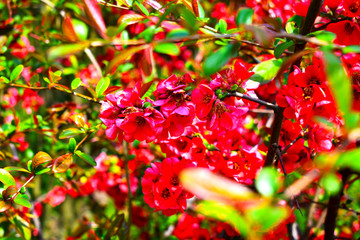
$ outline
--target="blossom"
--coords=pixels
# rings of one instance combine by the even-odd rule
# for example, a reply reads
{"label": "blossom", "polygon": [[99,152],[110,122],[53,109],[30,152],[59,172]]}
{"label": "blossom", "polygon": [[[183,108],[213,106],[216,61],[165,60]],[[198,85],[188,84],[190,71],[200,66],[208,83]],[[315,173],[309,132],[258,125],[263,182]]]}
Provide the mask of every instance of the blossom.
{"label": "blossom", "polygon": [[201,84],[198,88],[194,89],[192,93],[192,102],[194,102],[196,106],[196,114],[199,119],[203,119],[208,115],[212,108],[214,102],[216,98],[214,93],[211,88],[203,84]]}
{"label": "blossom", "polygon": [[329,24],[326,30],[332,32],[336,34],[336,38],[334,42],[341,45],[358,45],[360,41],[360,29],[358,25],[353,23],[352,21],[347,20],[339,22]]}
{"label": "blossom", "polygon": [[180,171],[190,165],[182,161],[180,161],[174,157],[164,159],[161,163],[152,163],[150,168],[146,170],[141,182],[144,195],[144,199],[146,203],[157,211],[162,211],[165,215],[169,216],[174,214],[178,212],[183,212],[186,208],[186,199],[190,198],[193,196],[184,190],[180,183],[178,176]]}
{"label": "blossom", "polygon": [[360,15],[360,0],[344,0],[343,2],[343,6],[345,11],[345,15],[347,15],[349,17],[356,17]]}

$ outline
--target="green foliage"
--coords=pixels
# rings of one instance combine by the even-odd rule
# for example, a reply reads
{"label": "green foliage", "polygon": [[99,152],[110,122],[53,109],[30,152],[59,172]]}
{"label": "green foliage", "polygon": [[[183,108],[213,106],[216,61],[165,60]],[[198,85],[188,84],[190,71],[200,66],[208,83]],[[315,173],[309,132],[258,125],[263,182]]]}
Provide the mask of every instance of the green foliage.
{"label": "green foliage", "polygon": [[257,189],[263,196],[270,197],[277,193],[277,189],[278,191],[280,181],[279,180],[279,173],[273,168],[263,168],[256,180],[256,181],[255,185]]}
{"label": "green foliage", "polygon": [[110,78],[108,77],[102,77],[99,81],[96,87],[96,90],[95,90],[97,97],[100,97],[105,91],[109,86],[110,84]]}
{"label": "green foliage", "polygon": [[239,27],[242,24],[251,24],[252,22],[252,18],[254,14],[254,10],[251,8],[242,8],[237,14],[235,20],[236,23]]}
{"label": "green foliage", "polygon": [[83,160],[90,164],[90,165],[95,166],[97,165],[95,160],[89,155],[84,153],[79,150],[75,151],[75,154]]}
{"label": "green foliage", "polygon": [[0,169],[0,181],[6,186],[16,185],[15,179],[14,178],[9,172],[4,169]]}
{"label": "green foliage", "polygon": [[180,49],[176,44],[172,43],[160,43],[155,46],[154,51],[158,52],[159,53],[166,54],[172,56],[178,56],[180,53]]}
{"label": "green foliage", "polygon": [[230,59],[230,58],[234,56],[237,48],[235,45],[228,44],[228,45],[222,47],[217,51],[209,56],[208,57],[205,61],[203,65],[203,70],[206,75],[210,75],[220,70]]}
{"label": "green foliage", "polygon": [[256,65],[252,70],[252,71],[256,73],[254,75],[250,77],[250,79],[261,83],[265,83],[272,80],[276,75],[281,67],[282,63],[283,63],[283,59],[269,59],[271,60],[264,61]]}

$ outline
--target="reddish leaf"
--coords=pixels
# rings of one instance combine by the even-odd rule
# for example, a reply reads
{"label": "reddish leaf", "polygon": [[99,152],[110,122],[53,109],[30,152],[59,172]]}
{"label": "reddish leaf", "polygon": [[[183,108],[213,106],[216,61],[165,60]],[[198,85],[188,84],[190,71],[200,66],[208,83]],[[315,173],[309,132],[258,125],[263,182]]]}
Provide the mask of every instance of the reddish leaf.
{"label": "reddish leaf", "polygon": [[109,73],[113,71],[115,67],[118,67],[121,63],[125,61],[132,56],[137,52],[144,49],[148,47],[148,45],[139,45],[141,46],[136,46],[128,48],[123,50],[109,62],[108,67],[107,65],[106,73]]}
{"label": "reddish leaf", "polygon": [[108,37],[106,34],[106,28],[101,12],[100,8],[97,3],[96,0],[82,0],[84,3],[85,7],[85,11],[86,13],[93,25],[97,30],[102,37],[107,39]]}
{"label": "reddish leaf", "polygon": [[17,190],[16,186],[13,185],[8,187],[2,192],[3,199],[6,200],[8,199],[17,192]]}
{"label": "reddish leaf", "polygon": [[122,87],[116,86],[111,86],[107,88],[103,94],[106,95],[117,91],[121,89],[122,89]]}
{"label": "reddish leaf", "polygon": [[41,151],[37,153],[32,160],[32,170],[33,170],[38,166],[44,163],[47,163],[53,161],[53,158],[52,160],[51,156],[44,152]]}
{"label": "reddish leaf", "polygon": [[85,119],[84,114],[80,113],[79,114],[75,114],[70,117],[71,120],[79,127],[84,127],[85,125]]}
{"label": "reddish leaf", "polygon": [[71,153],[67,153],[69,154],[62,155],[55,159],[54,162],[52,169],[53,172],[56,173],[66,172],[66,171],[70,166],[72,162],[72,155]]}
{"label": "reddish leaf", "polygon": [[199,11],[198,0],[192,0],[192,7],[194,12],[197,17],[199,17]]}
{"label": "reddish leaf", "polygon": [[137,23],[145,18],[144,16],[137,14],[126,14],[124,15],[123,15],[119,18],[118,23],[120,25],[124,24],[125,26]]}
{"label": "reddish leaf", "polygon": [[12,205],[8,202],[6,202],[2,200],[0,200],[0,212],[4,212],[8,210],[11,206]]}
{"label": "reddish leaf", "polygon": [[47,55],[49,60],[54,60],[58,58],[61,58],[78,53],[78,52],[82,51],[89,46],[89,43],[87,42],[81,42],[77,43],[65,44],[52,47],[47,51]]}
{"label": "reddish leaf", "polygon": [[68,41],[75,42],[79,40],[78,36],[77,35],[73,24],[70,16],[66,15],[64,18],[62,25],[63,31],[63,32],[65,36],[68,40]]}

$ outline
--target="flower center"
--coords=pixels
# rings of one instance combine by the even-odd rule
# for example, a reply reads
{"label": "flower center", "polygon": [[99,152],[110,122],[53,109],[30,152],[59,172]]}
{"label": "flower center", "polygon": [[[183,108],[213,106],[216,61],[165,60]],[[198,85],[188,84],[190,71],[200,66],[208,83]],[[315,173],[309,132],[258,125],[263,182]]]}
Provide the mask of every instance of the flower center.
{"label": "flower center", "polygon": [[360,6],[359,1],[357,1],[353,2],[349,7],[349,10],[354,13],[356,13],[358,10]]}
{"label": "flower center", "polygon": [[315,84],[320,85],[321,82],[320,79],[315,76],[312,76],[309,81],[309,84]]}
{"label": "flower center", "polygon": [[233,167],[234,170],[239,170],[240,169],[240,165],[236,162],[234,162]]}
{"label": "flower center", "polygon": [[142,116],[137,116],[135,122],[136,120],[136,125],[139,127],[143,127],[144,126],[146,121],[145,118],[141,117]]}
{"label": "flower center", "polygon": [[204,96],[203,99],[203,103],[205,104],[209,103],[212,99],[212,96],[209,94],[208,94]]}
{"label": "flower center", "polygon": [[171,180],[170,183],[174,186],[178,186],[179,184],[179,180],[178,176],[174,175]]}
{"label": "flower center", "polygon": [[161,196],[165,199],[169,198],[170,196],[170,192],[168,188],[164,188],[161,194]]}
{"label": "flower center", "polygon": [[345,33],[349,35],[351,35],[355,28],[353,25],[352,27],[350,23],[346,23],[345,26]]}
{"label": "flower center", "polygon": [[351,78],[354,84],[358,85],[359,87],[360,85],[360,72],[356,72],[358,71],[354,72],[353,72],[351,76]]}
{"label": "flower center", "polygon": [[303,95],[305,99],[309,99],[312,98],[313,94],[313,88],[311,87],[306,87],[302,90],[304,91],[304,95]]}

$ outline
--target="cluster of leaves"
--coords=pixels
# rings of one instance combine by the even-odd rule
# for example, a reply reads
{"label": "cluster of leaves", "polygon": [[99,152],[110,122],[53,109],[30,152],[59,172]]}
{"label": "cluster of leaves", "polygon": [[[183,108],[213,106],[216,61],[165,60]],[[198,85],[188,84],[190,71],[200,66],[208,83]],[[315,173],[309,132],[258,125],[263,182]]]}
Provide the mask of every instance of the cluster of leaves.
{"label": "cluster of leaves", "polygon": [[0,3],[0,122],[0,237],[6,239],[66,238],[71,239],[215,239],[351,239],[360,237],[359,161],[360,129],[360,0],[290,0],[272,1],[130,0],[103,1],[99,0],[57,1],[37,0],[20,2],[8,1]]}

